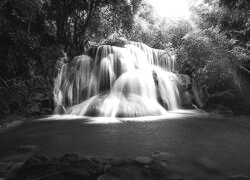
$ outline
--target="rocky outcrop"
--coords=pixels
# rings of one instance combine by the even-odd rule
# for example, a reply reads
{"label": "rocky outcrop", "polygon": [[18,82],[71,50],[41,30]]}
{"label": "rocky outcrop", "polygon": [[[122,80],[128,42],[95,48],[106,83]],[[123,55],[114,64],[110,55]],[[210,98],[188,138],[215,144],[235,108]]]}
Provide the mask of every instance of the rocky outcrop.
{"label": "rocky outcrop", "polygon": [[224,92],[213,93],[215,94],[210,94],[207,102],[206,103],[206,109],[213,112],[224,115],[233,115],[234,113],[233,111],[237,109],[239,106],[239,99],[236,95],[229,91],[222,91]]}
{"label": "rocky outcrop", "polygon": [[173,180],[196,179],[212,179],[235,180],[248,180],[250,177],[242,175],[228,176],[221,173],[218,165],[210,159],[204,157],[195,159],[186,165],[183,159],[173,154],[166,152],[155,152],[150,156],[140,156],[133,158],[126,158],[92,157],[84,158],[75,153],[70,153],[58,158],[52,158],[42,155],[33,156],[24,162],[12,163],[14,162],[6,163],[0,162],[0,179],[22,180],[26,180],[30,179],[35,180],[47,179],[54,180],[72,180],[85,179],[90,180],[94,179],[101,180]]}

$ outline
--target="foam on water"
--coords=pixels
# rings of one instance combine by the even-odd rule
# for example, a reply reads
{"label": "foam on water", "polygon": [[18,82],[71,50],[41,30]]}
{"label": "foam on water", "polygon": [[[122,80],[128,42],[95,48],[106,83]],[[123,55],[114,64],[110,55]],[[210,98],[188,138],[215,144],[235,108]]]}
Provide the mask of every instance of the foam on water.
{"label": "foam on water", "polygon": [[111,124],[115,123],[134,122],[147,122],[167,120],[172,120],[183,119],[189,117],[197,117],[208,116],[209,114],[203,111],[197,110],[185,110],[181,109],[181,110],[168,111],[166,114],[162,115],[147,116],[133,117],[121,117],[123,118],[115,117],[102,117],[82,116],[68,114],[60,115],[53,115],[46,118],[44,118],[36,120],[37,121],[59,121],[78,120],[83,120],[83,123],[90,124]]}

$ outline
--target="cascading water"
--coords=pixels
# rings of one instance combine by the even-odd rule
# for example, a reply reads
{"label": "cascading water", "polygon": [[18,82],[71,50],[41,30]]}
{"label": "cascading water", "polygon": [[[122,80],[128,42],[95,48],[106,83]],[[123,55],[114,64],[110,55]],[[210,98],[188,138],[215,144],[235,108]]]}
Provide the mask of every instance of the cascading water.
{"label": "cascading water", "polygon": [[54,93],[55,109],[55,113],[62,113],[74,115],[87,116],[125,117],[131,117],[159,115],[165,115],[167,111],[179,109],[181,104],[179,95],[179,91],[177,87],[178,79],[175,73],[175,58],[164,51],[153,49],[141,43],[129,42],[123,47],[119,47],[107,45],[100,46],[87,55],[76,56],[71,62],[63,66],[55,81]]}

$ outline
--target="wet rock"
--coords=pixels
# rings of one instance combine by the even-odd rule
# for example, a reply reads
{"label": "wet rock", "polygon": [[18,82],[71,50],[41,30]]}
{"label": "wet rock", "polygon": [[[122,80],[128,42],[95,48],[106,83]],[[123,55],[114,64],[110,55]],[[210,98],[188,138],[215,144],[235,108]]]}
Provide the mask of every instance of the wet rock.
{"label": "wet rock", "polygon": [[55,107],[54,112],[56,114],[65,114],[66,112],[66,110],[64,106],[62,105],[57,105],[59,106]]}
{"label": "wet rock", "polygon": [[112,166],[119,166],[125,164],[132,164],[134,161],[134,159],[127,157],[128,158],[118,159],[120,158],[115,159],[110,162]]}
{"label": "wet rock", "polygon": [[161,161],[155,161],[149,166],[147,166],[151,169],[156,170],[167,170],[167,164],[165,162]]}
{"label": "wet rock", "polygon": [[225,116],[233,116],[233,111],[230,109],[222,105],[217,105],[216,107],[216,111],[220,114],[224,115]]}
{"label": "wet rock", "polygon": [[53,158],[54,159],[49,159],[45,156],[34,156],[27,160],[23,166],[20,169],[17,174],[15,178],[19,180],[32,179],[51,179],[56,180],[67,179],[71,180],[72,179],[96,179],[98,175],[104,173],[104,168],[102,164],[98,164],[88,159],[79,159],[78,155],[74,153],[70,153],[63,156],[63,157],[59,159]]}
{"label": "wet rock", "polygon": [[129,43],[129,41],[124,38],[113,38],[115,39],[110,39],[104,40],[106,41],[102,44],[108,45],[120,47],[124,47],[125,45]]}
{"label": "wet rock", "polygon": [[241,109],[243,100],[238,96],[229,91],[224,91],[213,94],[210,94],[206,103],[206,108],[211,111],[217,110],[218,112],[219,113],[223,115],[231,115],[233,111],[234,112],[240,109]]}
{"label": "wet rock", "polygon": [[103,169],[104,173],[111,169],[112,168],[111,164],[104,164]]}
{"label": "wet rock", "polygon": [[232,176],[228,179],[231,180],[250,180],[250,177],[249,176],[239,175],[234,175],[236,176]]}
{"label": "wet rock", "polygon": [[199,159],[198,159],[193,162],[194,165],[198,167],[204,171],[208,173],[219,174],[220,174],[220,172],[218,166],[215,162],[210,159],[204,157]]}
{"label": "wet rock", "polygon": [[22,168],[24,167],[28,167],[43,163],[49,161],[49,158],[47,156],[43,155],[36,155],[38,156],[33,156],[27,160],[25,162]]}
{"label": "wet rock", "polygon": [[223,91],[221,92],[217,92],[219,93],[212,94],[209,96],[208,103],[217,104],[226,105],[234,103],[232,102],[235,101],[237,97],[232,93],[228,91]]}
{"label": "wet rock", "polygon": [[74,153],[67,153],[69,154],[65,154],[61,159],[60,157],[60,160],[65,162],[70,161],[77,161],[79,158],[78,154]]}
{"label": "wet rock", "polygon": [[22,145],[18,146],[17,150],[20,152],[24,153],[29,152],[36,151],[37,150],[37,146],[35,145]]}
{"label": "wet rock", "polygon": [[103,163],[105,160],[101,158],[97,157],[91,157],[90,160],[96,163]]}
{"label": "wet rock", "polygon": [[100,165],[102,167],[102,171],[105,173],[106,172],[112,168],[111,162],[115,160],[114,159],[108,158],[93,157],[89,159],[91,160],[91,161],[95,163]]}
{"label": "wet rock", "polygon": [[143,164],[150,164],[154,161],[153,160],[151,157],[143,156],[138,156],[140,157],[136,157],[135,160],[137,162]]}
{"label": "wet rock", "polygon": [[13,163],[15,162],[11,162],[7,163],[0,163],[0,177],[4,177],[6,179],[10,179],[14,177],[15,177],[16,174],[23,164],[23,162],[19,162]]}
{"label": "wet rock", "polygon": [[152,153],[151,156],[153,159],[162,160],[160,161],[168,162],[173,160],[174,158],[175,160],[175,155],[168,152],[162,152],[156,151]]}
{"label": "wet rock", "polygon": [[151,177],[168,177],[171,173],[168,169],[168,167],[166,163],[161,161],[154,161],[151,165],[147,166],[147,169],[151,172],[149,173],[153,176]]}
{"label": "wet rock", "polygon": [[25,162],[16,162],[18,163],[14,163],[10,166],[12,167],[9,167],[7,172],[5,176],[5,177],[10,178],[14,178],[18,172],[20,168],[21,168],[24,163]]}

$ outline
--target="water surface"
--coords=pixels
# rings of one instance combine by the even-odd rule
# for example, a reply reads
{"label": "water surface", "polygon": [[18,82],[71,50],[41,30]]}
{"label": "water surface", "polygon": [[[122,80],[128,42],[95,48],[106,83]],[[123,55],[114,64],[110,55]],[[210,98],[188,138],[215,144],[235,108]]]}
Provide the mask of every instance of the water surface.
{"label": "water surface", "polygon": [[[68,152],[75,152],[85,156],[108,156],[121,157],[146,155],[149,156],[152,152],[157,151],[168,152],[183,158],[183,161],[191,161],[201,158],[206,158],[216,162],[217,166],[221,168],[223,172],[231,174],[241,174],[250,175],[250,119],[233,117],[227,118],[216,118],[213,116],[194,116],[190,115],[185,117],[177,116],[175,118],[161,119],[157,121],[153,121],[139,122],[133,121],[118,123],[106,123],[108,124],[90,123],[91,119],[57,120],[53,120],[39,121],[37,120],[26,122],[1,134],[0,135],[0,161],[18,161],[23,160],[33,154],[42,153],[53,156],[60,156]],[[18,151],[18,147],[22,145],[36,145],[37,151],[27,153]]]}

